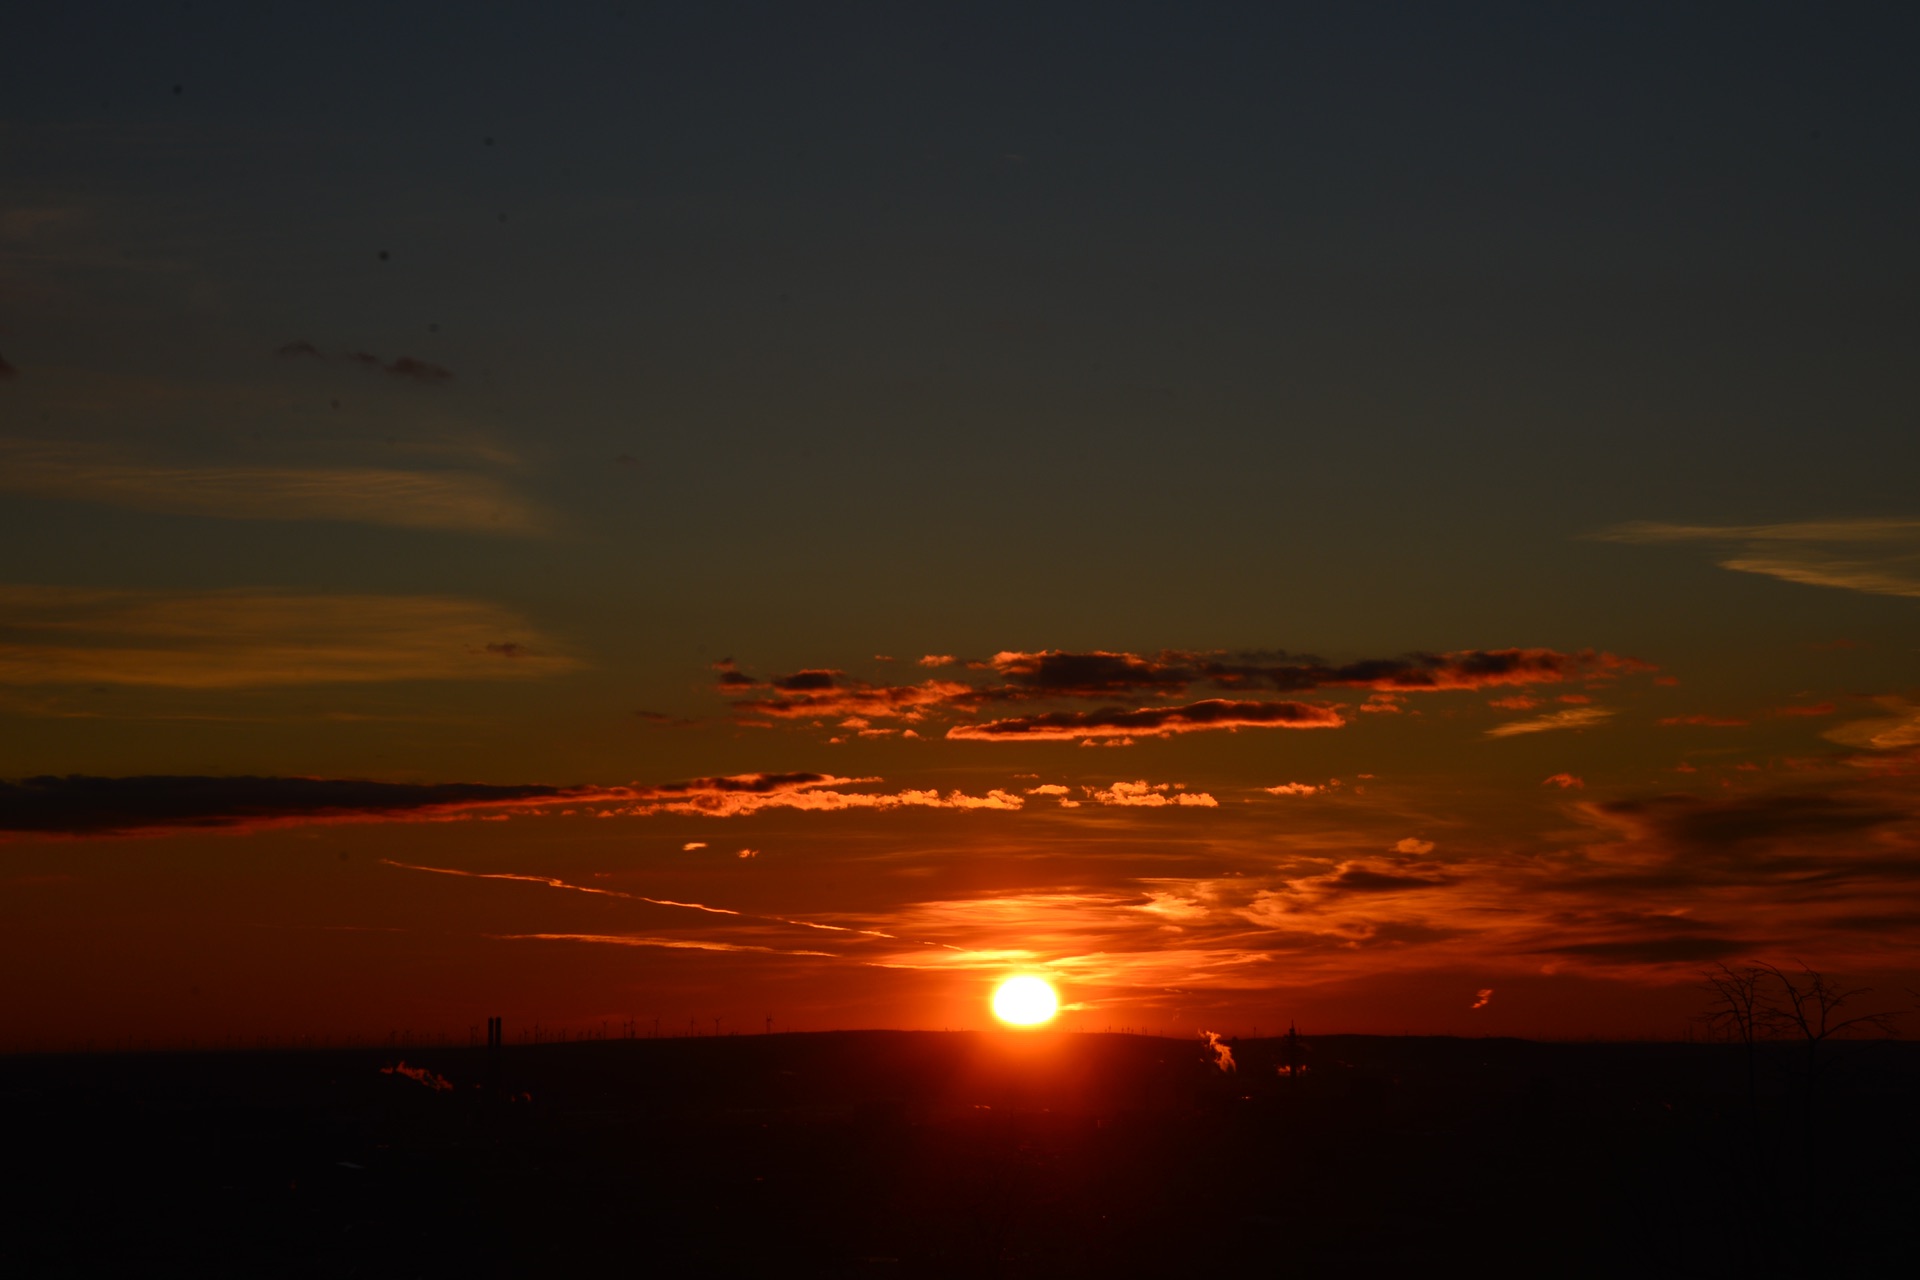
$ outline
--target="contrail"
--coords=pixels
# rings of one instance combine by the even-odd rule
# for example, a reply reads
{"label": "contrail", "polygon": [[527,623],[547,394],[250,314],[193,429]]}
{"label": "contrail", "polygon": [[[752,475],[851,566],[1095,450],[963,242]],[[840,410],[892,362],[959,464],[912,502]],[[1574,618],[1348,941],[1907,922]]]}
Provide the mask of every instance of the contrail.
{"label": "contrail", "polygon": [[[898,941],[915,941],[877,930],[853,928],[773,915],[764,915],[698,903],[664,899],[612,889],[580,885],[557,878],[523,873],[498,872],[490,873],[406,863],[383,857],[380,862],[397,868],[443,875],[538,884],[551,888],[612,897],[656,905],[735,917],[744,920],[759,920],[824,931],[840,932]],[[947,944],[921,942],[917,945],[942,946]]]}

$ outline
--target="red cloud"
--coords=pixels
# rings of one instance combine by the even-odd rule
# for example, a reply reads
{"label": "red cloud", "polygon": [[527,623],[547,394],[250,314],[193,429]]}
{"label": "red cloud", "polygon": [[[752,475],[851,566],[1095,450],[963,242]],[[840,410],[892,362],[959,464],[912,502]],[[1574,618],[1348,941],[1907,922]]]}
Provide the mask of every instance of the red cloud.
{"label": "red cloud", "polygon": [[1084,712],[1056,712],[955,726],[945,735],[950,739],[993,741],[1066,740],[1138,736],[1151,737],[1210,730],[1236,730],[1243,727],[1334,728],[1346,723],[1335,709],[1296,702],[1259,702],[1210,699],[1180,706]]}
{"label": "red cloud", "polygon": [[[953,681],[930,680],[917,685],[884,686],[853,682],[828,687],[817,684],[784,685],[776,680],[773,687],[785,690],[780,697],[736,701],[735,710],[784,718],[881,717],[918,721],[931,709],[977,696],[973,687]],[[782,678],[786,681],[815,681],[838,673],[809,671]]]}

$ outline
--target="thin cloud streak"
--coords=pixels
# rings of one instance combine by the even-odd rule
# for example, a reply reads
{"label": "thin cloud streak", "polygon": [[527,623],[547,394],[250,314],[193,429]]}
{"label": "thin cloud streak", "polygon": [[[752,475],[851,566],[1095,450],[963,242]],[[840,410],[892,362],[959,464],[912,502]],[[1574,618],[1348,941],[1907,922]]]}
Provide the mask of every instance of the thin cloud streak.
{"label": "thin cloud streak", "polygon": [[266,590],[178,592],[0,584],[0,608],[6,616],[8,638],[0,644],[0,685],[107,684],[205,690],[391,681],[524,679],[560,674],[583,665],[510,611],[486,602],[435,596],[338,595]]}
{"label": "thin cloud streak", "polygon": [[[1592,535],[1599,540],[1640,544],[1700,541],[1735,545],[1739,548],[1716,562],[1723,568],[1796,583],[1881,595],[1920,597],[1920,520],[1905,518],[1860,518],[1749,525],[1691,525],[1645,522],[1619,525]],[[1834,548],[1849,548],[1850,554],[1839,554]]]}
{"label": "thin cloud streak", "polygon": [[1586,728],[1602,723],[1614,715],[1610,709],[1596,707],[1579,707],[1550,713],[1533,719],[1507,722],[1485,730],[1488,737],[1506,737],[1557,730]]}
{"label": "thin cloud streak", "polygon": [[620,890],[581,885],[558,878],[524,873],[498,872],[480,872],[407,863],[382,857],[380,863],[400,869],[455,877],[536,884],[553,889],[614,898],[657,906],[832,932],[896,940],[896,935],[880,931],[835,925],[775,915],[754,913],[693,902],[663,899]]}
{"label": "thin cloud streak", "polygon": [[709,940],[673,939],[644,935],[571,933],[544,933],[486,934],[489,939],[508,941],[565,941],[604,945],[690,950],[725,953],[754,953],[795,957],[841,958],[835,953],[811,950],[790,950],[757,945],[729,943]]}
{"label": "thin cloud streak", "polygon": [[526,536],[547,532],[552,522],[546,515],[491,477],[462,471],[415,471],[367,467],[297,467],[229,465],[168,465],[117,458],[97,450],[19,440],[0,440],[0,490],[40,497],[98,503],[158,514],[191,515],[240,520],[348,522],[405,528]]}

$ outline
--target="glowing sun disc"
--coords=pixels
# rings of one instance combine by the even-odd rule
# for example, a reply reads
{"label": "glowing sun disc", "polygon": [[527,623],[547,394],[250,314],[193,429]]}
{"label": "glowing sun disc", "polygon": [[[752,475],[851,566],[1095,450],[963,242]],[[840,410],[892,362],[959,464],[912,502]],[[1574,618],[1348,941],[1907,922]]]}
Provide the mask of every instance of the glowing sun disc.
{"label": "glowing sun disc", "polygon": [[1057,995],[1048,983],[1036,977],[1024,976],[1010,979],[1000,985],[994,993],[992,1004],[995,1015],[1004,1022],[1017,1026],[1034,1026],[1051,1020],[1057,1012],[1059,1003]]}

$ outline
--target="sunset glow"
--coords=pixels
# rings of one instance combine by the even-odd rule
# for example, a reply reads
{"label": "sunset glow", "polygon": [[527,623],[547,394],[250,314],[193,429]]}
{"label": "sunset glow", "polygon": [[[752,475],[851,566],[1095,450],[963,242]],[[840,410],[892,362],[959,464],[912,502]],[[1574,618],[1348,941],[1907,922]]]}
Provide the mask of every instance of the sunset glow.
{"label": "sunset glow", "polygon": [[706,6],[602,5],[577,23],[462,12],[459,56],[410,66],[440,35],[361,41],[357,20],[307,27],[265,5],[241,25],[45,4],[0,47],[0,313],[0,967],[36,978],[10,991],[0,1050],[469,1035],[494,1015],[530,1035],[1041,1026],[1057,1006],[1001,1009],[986,993],[1015,974],[1059,982],[1075,1029],[1249,1036],[1255,1027],[1536,1037],[1689,1035],[1704,966],[1797,958],[1882,994],[1920,987],[1920,471],[1904,288],[1920,153],[1901,122],[1919,88],[1902,28],[1742,14],[1739,58],[1716,22],[1674,5],[1585,25],[1546,5],[1465,22],[1446,6],[1320,7],[1300,26],[1278,6],[1045,18],[1028,6],[884,6],[822,23],[787,5],[749,21]]}
{"label": "sunset glow", "polygon": [[1029,976],[1019,976],[1002,983],[993,994],[992,1006],[996,1017],[1010,1025],[1028,1027],[1044,1024],[1054,1018],[1058,1010],[1058,997],[1052,986],[1040,978]]}

